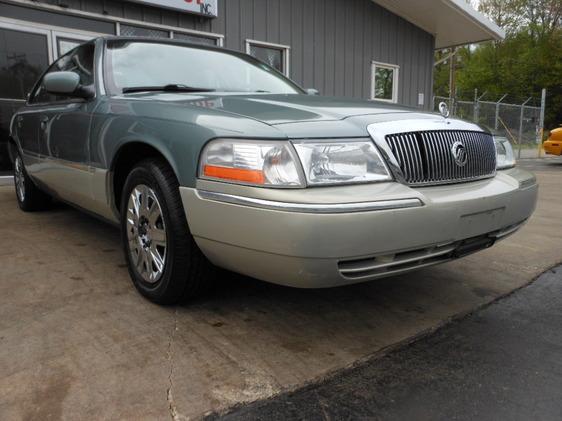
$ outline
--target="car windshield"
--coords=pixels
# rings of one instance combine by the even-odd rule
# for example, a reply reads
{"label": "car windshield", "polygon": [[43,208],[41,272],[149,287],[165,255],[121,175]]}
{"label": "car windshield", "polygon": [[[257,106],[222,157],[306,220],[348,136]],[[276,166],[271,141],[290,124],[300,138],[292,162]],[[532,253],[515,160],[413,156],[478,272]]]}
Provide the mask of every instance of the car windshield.
{"label": "car windshield", "polygon": [[261,92],[277,94],[299,94],[303,93],[299,87],[272,68],[251,57],[228,52],[201,48],[187,45],[141,41],[118,41],[108,42],[107,55],[107,82],[115,93],[142,91],[142,87],[152,88],[146,90],[155,90],[159,87],[166,87],[178,86],[184,90],[188,86],[190,91],[247,92]]}

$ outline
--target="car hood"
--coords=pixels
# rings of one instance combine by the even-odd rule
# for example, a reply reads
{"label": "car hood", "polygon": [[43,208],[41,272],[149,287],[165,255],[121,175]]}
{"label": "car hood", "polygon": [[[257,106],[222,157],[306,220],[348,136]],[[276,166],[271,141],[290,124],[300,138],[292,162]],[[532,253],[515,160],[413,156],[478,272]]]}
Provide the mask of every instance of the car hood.
{"label": "car hood", "polygon": [[286,94],[282,95],[258,94],[246,95],[222,93],[197,94],[175,93],[142,93],[123,96],[130,100],[149,101],[211,109],[252,119],[270,125],[278,125],[302,122],[325,121],[337,121],[357,116],[420,112],[409,108],[380,102],[319,96]]}

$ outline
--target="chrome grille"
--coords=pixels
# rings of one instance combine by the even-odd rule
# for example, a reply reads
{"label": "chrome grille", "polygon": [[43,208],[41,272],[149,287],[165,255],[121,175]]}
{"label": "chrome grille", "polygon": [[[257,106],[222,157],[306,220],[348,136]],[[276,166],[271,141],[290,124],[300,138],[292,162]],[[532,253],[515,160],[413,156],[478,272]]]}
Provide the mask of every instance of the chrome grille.
{"label": "chrome grille", "polygon": [[[434,130],[386,135],[386,140],[394,155],[401,169],[407,183],[412,185],[441,184],[470,181],[493,176],[496,170],[496,150],[494,140],[490,134],[481,132],[457,130]],[[461,142],[467,155],[467,161],[464,166],[458,165],[452,153],[452,149],[455,142]]]}

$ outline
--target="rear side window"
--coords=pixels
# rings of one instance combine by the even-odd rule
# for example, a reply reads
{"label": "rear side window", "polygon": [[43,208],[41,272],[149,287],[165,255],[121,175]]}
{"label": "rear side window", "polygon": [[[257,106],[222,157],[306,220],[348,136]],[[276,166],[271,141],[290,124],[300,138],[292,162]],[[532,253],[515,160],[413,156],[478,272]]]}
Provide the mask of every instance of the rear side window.
{"label": "rear side window", "polygon": [[[94,53],[95,49],[94,44],[86,44],[77,48],[66,54],[53,63],[48,70],[45,75],[53,72],[62,71],[71,71],[77,73],[80,77],[80,84],[84,86],[90,86],[94,84]],[[43,87],[43,78],[36,87],[30,98],[30,103],[45,103],[65,101],[72,99],[69,97],[50,94]]]}

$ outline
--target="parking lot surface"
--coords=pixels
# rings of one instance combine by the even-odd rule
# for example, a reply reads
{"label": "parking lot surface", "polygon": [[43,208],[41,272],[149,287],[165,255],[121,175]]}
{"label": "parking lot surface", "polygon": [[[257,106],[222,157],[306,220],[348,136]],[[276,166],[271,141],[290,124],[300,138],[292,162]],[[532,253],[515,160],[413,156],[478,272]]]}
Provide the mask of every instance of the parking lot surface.
{"label": "parking lot surface", "polygon": [[4,218],[0,230],[0,353],[0,419],[171,419],[195,418],[239,404],[265,398],[321,378],[364,359],[384,349],[441,326],[455,316],[466,313],[520,287],[562,260],[562,164],[549,160],[547,170],[539,169],[540,201],[533,219],[518,233],[490,249],[461,260],[406,275],[353,286],[324,290],[299,290],[270,285],[233,274],[225,274],[215,295],[180,307],[160,307],[147,302],[134,290],[127,273],[116,229],[61,204],[46,213],[25,214],[18,210],[12,186],[0,187],[0,213]]}
{"label": "parking lot surface", "polygon": [[562,419],[562,362],[559,351],[562,347],[562,265],[542,275],[532,284],[485,308],[436,332],[380,358],[375,358],[348,370],[343,370],[328,380],[268,400],[241,407],[220,418],[225,420],[350,419],[391,420],[558,420]]}

